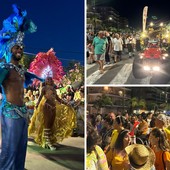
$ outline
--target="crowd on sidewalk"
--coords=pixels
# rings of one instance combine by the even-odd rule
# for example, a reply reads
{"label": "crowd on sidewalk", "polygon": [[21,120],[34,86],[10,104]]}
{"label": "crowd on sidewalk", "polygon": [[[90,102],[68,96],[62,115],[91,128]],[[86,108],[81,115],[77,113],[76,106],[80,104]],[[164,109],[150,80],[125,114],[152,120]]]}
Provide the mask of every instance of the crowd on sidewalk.
{"label": "crowd on sidewalk", "polygon": [[162,113],[157,114],[149,113],[142,112],[141,114],[137,115],[134,114],[130,115],[127,113],[123,115],[120,113],[115,114],[113,111],[107,114],[87,114],[87,142],[86,165],[87,170],[93,169],[112,170],[133,170],[137,169],[148,170],[169,170],[170,168],[170,117],[169,117]]}

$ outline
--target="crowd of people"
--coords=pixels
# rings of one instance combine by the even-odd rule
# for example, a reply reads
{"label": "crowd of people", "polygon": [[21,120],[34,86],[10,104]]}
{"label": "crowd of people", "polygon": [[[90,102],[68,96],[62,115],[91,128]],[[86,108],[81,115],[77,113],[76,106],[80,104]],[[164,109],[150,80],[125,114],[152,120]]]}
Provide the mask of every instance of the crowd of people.
{"label": "crowd of people", "polygon": [[[54,150],[57,148],[53,145],[63,140],[64,138],[72,135],[75,128],[77,134],[84,135],[83,126],[84,128],[84,88],[81,74],[76,74],[79,73],[78,63],[69,75],[75,75],[74,80],[78,82],[77,85],[69,83],[58,86],[54,83],[52,75],[51,76],[47,74],[46,77],[39,77],[38,75],[28,71],[20,62],[23,56],[24,50],[24,45],[23,41],[25,33],[32,33],[36,31],[37,27],[31,20],[27,18],[27,12],[14,4],[13,6],[13,12],[3,23],[3,27],[0,31],[0,95],[0,162],[0,170],[24,170],[27,148],[28,134],[33,137],[36,143],[45,148],[49,148],[50,150]],[[36,78],[40,83],[42,85],[34,87],[33,82]],[[64,75],[63,81],[70,78]]]}
{"label": "crowd of people", "polygon": [[127,113],[123,115],[120,113],[116,114],[113,112],[109,112],[111,113],[101,115],[91,114],[87,114],[87,142],[86,165],[86,169],[89,170],[93,169],[112,170],[133,170],[137,169],[144,170],[170,170],[170,127],[169,123],[170,118],[162,113],[157,114],[149,113],[142,112],[141,114],[137,115],[134,114],[130,115]]}
{"label": "crowd of people", "polygon": [[90,64],[96,62],[98,63],[100,67],[99,68],[102,74],[103,71],[101,67],[103,66],[103,63],[108,64],[112,63],[111,62],[115,63],[122,60],[122,53],[124,52],[128,53],[130,59],[132,57],[135,51],[140,51],[141,49],[141,43],[139,34],[135,34],[129,33],[130,34],[116,33],[110,33],[106,31],[99,31],[97,34],[97,35],[90,33],[87,34],[87,50],[86,48],[87,54],[87,60],[88,64]]}
{"label": "crowd of people", "polygon": [[87,41],[86,49],[87,55],[87,64],[91,64],[96,62],[99,66],[99,70],[102,75],[104,71],[104,64],[109,65],[109,64],[118,62],[122,60],[122,54],[126,54],[131,58],[136,54],[134,53],[139,52],[146,47],[147,47],[148,43],[149,40],[153,39],[157,41],[159,45],[159,47],[163,47],[168,48],[168,44],[165,38],[161,39],[156,35],[151,34],[147,36],[149,37],[141,38],[141,37],[140,33],[122,33],[120,32],[114,33],[106,31],[99,31],[96,35],[92,32],[88,32],[86,37]]}

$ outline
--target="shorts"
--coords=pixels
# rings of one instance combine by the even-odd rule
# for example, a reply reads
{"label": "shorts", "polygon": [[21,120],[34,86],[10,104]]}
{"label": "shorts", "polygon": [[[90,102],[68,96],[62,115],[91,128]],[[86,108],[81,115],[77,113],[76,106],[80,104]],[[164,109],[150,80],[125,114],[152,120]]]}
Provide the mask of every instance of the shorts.
{"label": "shorts", "polygon": [[121,56],[121,51],[114,51],[114,54],[118,56]]}
{"label": "shorts", "polygon": [[105,53],[101,54],[96,54],[95,57],[95,61],[102,60],[106,59],[105,58]]}

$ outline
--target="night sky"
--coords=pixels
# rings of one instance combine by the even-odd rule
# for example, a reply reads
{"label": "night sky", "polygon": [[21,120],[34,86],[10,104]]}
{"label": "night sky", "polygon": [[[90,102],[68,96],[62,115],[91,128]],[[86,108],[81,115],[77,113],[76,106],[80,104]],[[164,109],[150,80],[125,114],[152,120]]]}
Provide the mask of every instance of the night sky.
{"label": "night sky", "polygon": [[22,9],[27,11],[27,17],[31,19],[37,26],[37,32],[31,34],[27,34],[24,39],[25,47],[25,52],[36,54],[39,52],[46,52],[52,47],[54,48],[57,57],[62,61],[63,65],[67,65],[73,59],[81,61],[81,64],[84,64],[84,0],[74,0],[74,2],[69,0],[60,1],[56,0],[0,0],[0,31],[2,28],[2,24],[3,20],[7,18],[11,14],[13,13],[12,8],[12,4],[16,4]]}
{"label": "night sky", "polygon": [[144,6],[148,6],[148,21],[151,21],[152,16],[156,16],[157,18],[156,22],[163,22],[168,20],[169,18],[170,20],[170,14],[169,1],[167,0],[127,0],[105,0],[104,2],[101,0],[96,0],[96,5],[101,5],[105,6],[106,5],[111,6],[117,10],[120,14],[120,16],[125,17],[127,17],[129,20],[129,25],[131,26],[140,28],[142,24],[142,15]]}

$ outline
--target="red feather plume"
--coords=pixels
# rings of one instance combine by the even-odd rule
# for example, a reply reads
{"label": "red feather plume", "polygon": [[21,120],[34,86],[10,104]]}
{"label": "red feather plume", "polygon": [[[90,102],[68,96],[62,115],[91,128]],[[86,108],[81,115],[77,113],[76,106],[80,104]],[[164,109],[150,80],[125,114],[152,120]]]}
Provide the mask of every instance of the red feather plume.
{"label": "red feather plume", "polygon": [[[35,74],[40,77],[45,79],[48,76],[52,77],[55,83],[57,83],[61,81],[63,76],[66,73],[64,73],[62,64],[55,55],[55,53],[53,49],[52,48],[46,53],[40,52],[36,55],[35,59],[31,62],[30,66],[29,71]],[[34,81],[34,85],[36,85],[40,82],[38,81]]]}

